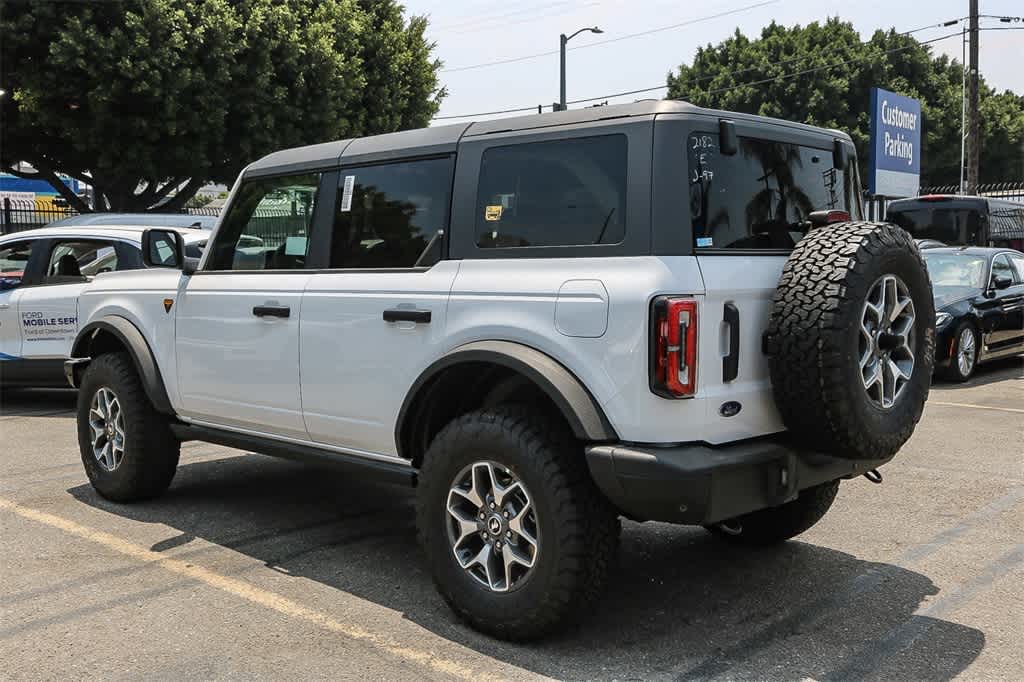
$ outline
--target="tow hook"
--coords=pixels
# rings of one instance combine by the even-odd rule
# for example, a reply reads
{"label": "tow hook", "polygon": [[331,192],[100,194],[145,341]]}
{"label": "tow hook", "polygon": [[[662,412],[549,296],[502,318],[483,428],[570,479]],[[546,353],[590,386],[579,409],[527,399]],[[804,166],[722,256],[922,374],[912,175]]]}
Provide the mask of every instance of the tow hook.
{"label": "tow hook", "polygon": [[737,536],[741,534],[743,529],[741,523],[735,519],[731,519],[717,524],[718,529],[728,535]]}
{"label": "tow hook", "polygon": [[883,481],[882,475],[880,473],[877,469],[873,469],[864,473],[863,476],[868,480],[876,484],[881,484]]}

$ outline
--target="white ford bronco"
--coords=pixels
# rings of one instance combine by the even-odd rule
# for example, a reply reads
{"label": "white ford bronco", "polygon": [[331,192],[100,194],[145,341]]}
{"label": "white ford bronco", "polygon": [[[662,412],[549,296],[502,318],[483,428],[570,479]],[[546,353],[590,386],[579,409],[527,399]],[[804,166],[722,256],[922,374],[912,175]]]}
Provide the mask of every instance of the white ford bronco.
{"label": "white ford bronco", "polygon": [[[618,545],[619,517],[705,526],[725,541],[753,545],[781,542],[808,529],[827,512],[843,479],[868,474],[895,456],[921,416],[932,373],[934,335],[931,285],[916,245],[901,228],[862,221],[858,175],[852,140],[838,131],[660,101],[439,127],[315,145],[273,153],[243,169],[201,261],[185,258],[175,234],[151,229],[142,250],[153,268],[98,277],[79,298],[80,331],[65,373],[78,388],[78,437],[87,477],[102,496],[122,503],[158,495],[172,483],[181,442],[192,439],[338,467],[349,476],[415,485],[419,540],[439,592],[459,615],[481,631],[513,640],[540,636],[579,616],[599,595]],[[238,247],[242,234],[263,239],[259,249]]]}

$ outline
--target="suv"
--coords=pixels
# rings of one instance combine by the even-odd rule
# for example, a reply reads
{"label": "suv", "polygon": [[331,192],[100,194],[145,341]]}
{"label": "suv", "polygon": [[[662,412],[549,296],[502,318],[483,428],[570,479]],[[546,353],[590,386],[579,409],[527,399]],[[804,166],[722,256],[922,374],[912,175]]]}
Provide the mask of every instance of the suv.
{"label": "suv", "polygon": [[919,239],[937,240],[943,245],[954,246],[958,245],[1006,248],[1024,250],[1024,204],[1012,200],[983,196],[930,194],[890,202],[886,210],[886,220],[901,227]]}
{"label": "suv", "polygon": [[[200,264],[174,253],[161,261],[184,269],[144,270],[95,281],[79,300],[82,328],[65,373],[79,387],[78,434],[84,467],[94,488],[107,499],[125,502],[155,496],[169,487],[183,441],[193,439],[340,467],[351,475],[416,485],[419,540],[438,589],[454,610],[477,629],[508,639],[534,638],[559,627],[599,596],[618,544],[619,517],[702,525],[729,542],[758,545],[780,542],[807,530],[827,512],[843,479],[869,473],[894,456],[919,420],[929,387],[934,344],[932,291],[914,240],[896,226],[861,222],[856,163],[850,138],[841,132],[663,101],[440,127],[316,145],[272,154],[244,168]],[[275,219],[278,239],[256,255],[237,248],[238,238]]]}

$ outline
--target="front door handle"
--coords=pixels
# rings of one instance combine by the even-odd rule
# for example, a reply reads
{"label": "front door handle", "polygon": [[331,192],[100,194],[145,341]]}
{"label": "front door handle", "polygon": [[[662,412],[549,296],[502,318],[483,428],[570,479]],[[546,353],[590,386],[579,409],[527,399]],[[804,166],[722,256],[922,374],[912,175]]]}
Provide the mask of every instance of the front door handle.
{"label": "front door handle", "polygon": [[386,322],[394,322],[405,321],[425,324],[429,324],[431,320],[431,311],[405,308],[397,308],[393,309],[387,309],[383,311],[383,320]]}
{"label": "front door handle", "polygon": [[738,375],[740,336],[740,318],[737,306],[731,302],[724,305],[723,317],[724,321],[729,327],[729,353],[723,357],[723,382],[732,382]]}
{"label": "front door handle", "polygon": [[252,310],[253,315],[260,317],[267,317],[290,318],[290,307],[286,306],[272,305],[263,305],[261,306],[255,306]]}

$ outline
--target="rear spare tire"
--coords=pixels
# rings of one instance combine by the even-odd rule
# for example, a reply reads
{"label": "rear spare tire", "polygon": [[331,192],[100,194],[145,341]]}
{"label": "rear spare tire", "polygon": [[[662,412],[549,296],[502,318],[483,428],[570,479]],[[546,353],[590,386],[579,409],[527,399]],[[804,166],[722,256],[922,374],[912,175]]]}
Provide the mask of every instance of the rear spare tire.
{"label": "rear spare tire", "polygon": [[815,229],[801,240],[788,258],[774,296],[766,341],[774,398],[786,427],[804,447],[850,459],[888,459],[908,440],[921,416],[930,385],[934,359],[934,309],[931,285],[921,254],[909,234],[890,223],[850,222]]}

